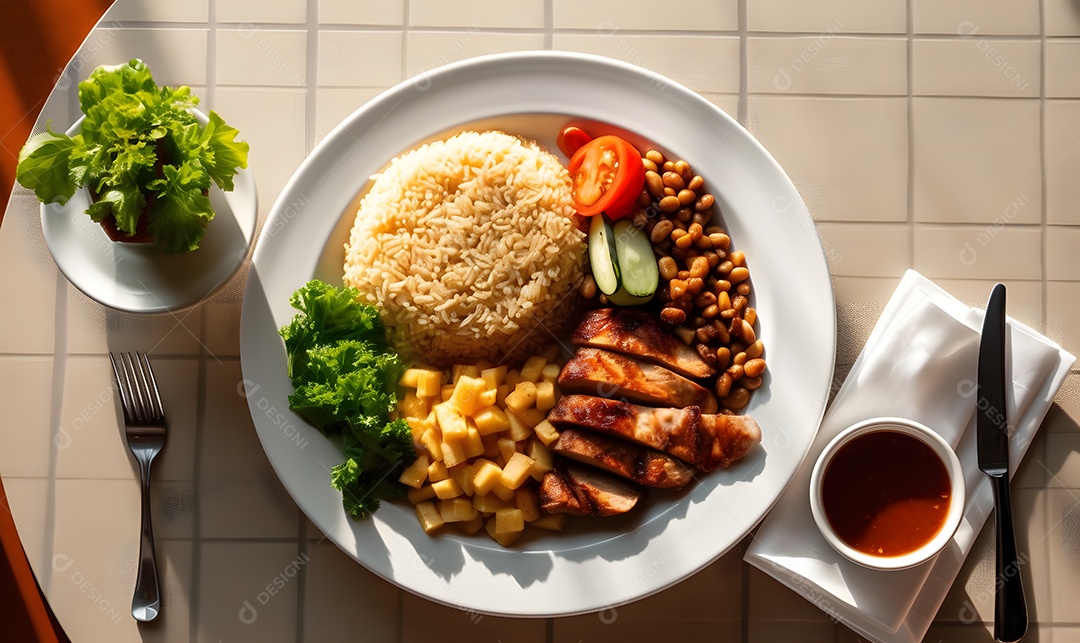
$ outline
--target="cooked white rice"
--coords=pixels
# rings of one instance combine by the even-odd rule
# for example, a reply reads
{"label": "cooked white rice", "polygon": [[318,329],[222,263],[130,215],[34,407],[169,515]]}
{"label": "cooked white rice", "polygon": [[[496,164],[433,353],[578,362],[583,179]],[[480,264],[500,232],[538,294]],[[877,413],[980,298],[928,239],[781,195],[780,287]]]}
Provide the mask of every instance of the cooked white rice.
{"label": "cooked white rice", "polygon": [[464,132],[447,140],[431,143],[397,158],[375,180],[360,206],[346,251],[344,282],[358,288],[366,301],[379,305],[398,350],[428,364],[443,365],[486,359],[499,362],[513,356],[523,356],[552,341],[552,334],[565,333],[581,279],[586,236],[574,226],[570,176],[560,161],[531,142],[500,132]]}

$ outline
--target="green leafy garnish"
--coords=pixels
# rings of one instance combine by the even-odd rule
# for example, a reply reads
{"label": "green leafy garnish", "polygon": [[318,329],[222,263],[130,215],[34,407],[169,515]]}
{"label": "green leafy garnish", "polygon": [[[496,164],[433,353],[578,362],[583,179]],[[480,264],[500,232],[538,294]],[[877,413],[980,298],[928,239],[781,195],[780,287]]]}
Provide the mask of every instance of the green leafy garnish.
{"label": "green leafy garnish", "polygon": [[363,518],[378,509],[380,501],[403,496],[406,490],[397,480],[404,468],[416,459],[410,426],[403,419],[390,420],[397,404],[396,386],[404,369],[398,355],[387,348],[384,329],[376,307],[358,303],[359,292],[352,288],[336,288],[318,280],[312,280],[293,294],[289,302],[300,312],[280,332],[286,347],[289,375],[295,391],[289,398],[290,408],[328,436],[341,435],[346,460],[331,470],[331,485],[342,492],[345,511],[355,518]]}
{"label": "green leafy garnish", "polygon": [[79,102],[84,115],[80,133],[72,137],[52,131],[48,123],[46,132],[31,137],[20,153],[16,179],[25,187],[34,191],[41,202],[65,204],[79,187],[89,188],[95,200],[86,213],[96,222],[112,217],[119,231],[131,237],[140,229],[140,220],[146,215],[145,228],[161,248],[169,252],[183,252],[197,249],[214,214],[207,195],[211,182],[227,192],[234,188],[233,177],[239,169],[247,167],[248,144],[235,140],[238,133],[211,110],[207,126],[201,126],[190,110],[199,102],[188,87],[158,87],[143,61],[135,59],[123,65],[98,67],[79,86]]}

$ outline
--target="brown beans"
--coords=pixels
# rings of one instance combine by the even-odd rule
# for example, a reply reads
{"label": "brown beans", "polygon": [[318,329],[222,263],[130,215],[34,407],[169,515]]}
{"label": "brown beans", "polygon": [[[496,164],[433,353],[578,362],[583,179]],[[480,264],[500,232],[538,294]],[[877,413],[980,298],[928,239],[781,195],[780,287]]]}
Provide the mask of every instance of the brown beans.
{"label": "brown beans", "polygon": [[756,334],[751,325],[744,319],[741,322],[741,326],[740,337],[749,345],[755,343],[756,339]]}
{"label": "brown beans", "polygon": [[658,166],[662,166],[665,161],[664,156],[658,151],[654,149],[651,149],[646,152],[646,158],[651,161],[654,165]]}
{"label": "brown beans", "polygon": [[743,387],[749,390],[754,390],[759,389],[763,382],[763,377],[758,377],[752,378],[744,376],[740,383]]}
{"label": "brown beans", "polygon": [[738,410],[745,407],[749,402],[750,394],[747,389],[740,386],[732,388],[727,396],[721,396],[720,404],[728,408],[734,410]]}
{"label": "brown beans", "polygon": [[687,290],[687,286],[686,281],[679,279],[671,279],[669,283],[669,291],[673,300],[677,299],[685,294]]}
{"label": "brown beans", "polygon": [[732,378],[727,373],[723,373],[717,380],[715,387],[715,392],[718,397],[725,398],[730,394],[733,382]]}
{"label": "brown beans", "polygon": [[668,213],[672,213],[678,210],[682,206],[678,198],[674,196],[665,196],[658,202],[658,208],[663,212]]}
{"label": "brown beans", "polygon": [[710,291],[706,290],[695,297],[693,301],[695,306],[702,309],[715,303],[717,297]]}
{"label": "brown beans", "polygon": [[687,282],[687,293],[691,295],[691,296],[696,295],[702,291],[704,284],[703,280],[700,278],[691,276]]}
{"label": "brown beans", "polygon": [[749,284],[750,283],[744,282],[738,284],[736,288],[736,293],[740,295],[746,296],[750,294],[751,288]]}
{"label": "brown beans", "polygon": [[703,343],[707,343],[713,340],[717,335],[715,328],[710,324],[701,326],[697,329],[695,334],[698,341]]}
{"label": "brown beans", "polygon": [[648,171],[645,175],[645,186],[649,193],[654,198],[659,199],[663,197],[664,187],[663,181],[658,173],[654,171]]}
{"label": "brown beans", "polygon": [[711,319],[715,317],[721,313],[720,309],[714,304],[713,304],[706,307],[702,312],[702,316],[707,319]]}
{"label": "brown beans", "polygon": [[715,198],[710,194],[707,193],[699,197],[695,205],[695,209],[699,211],[703,211],[708,209],[712,207],[715,202]]}
{"label": "brown beans", "polygon": [[730,253],[729,258],[735,266],[745,266],[745,254],[741,251],[734,251]]}
{"label": "brown beans", "polygon": [[679,222],[684,225],[691,223],[693,214],[691,210],[687,208],[682,208],[676,213],[676,217]]}
{"label": "brown beans", "polygon": [[685,161],[680,159],[675,161],[674,166],[674,171],[678,174],[683,178],[689,180],[689,177],[692,177],[689,164]]}
{"label": "brown beans", "polygon": [[701,225],[697,223],[692,223],[688,228],[688,233],[693,239],[695,241],[701,238],[703,233],[703,230]]}
{"label": "brown beans", "polygon": [[670,220],[662,219],[654,226],[652,231],[650,234],[650,238],[653,244],[659,244],[669,237],[674,229],[674,225]]}
{"label": "brown beans", "polygon": [[746,353],[749,359],[753,360],[760,357],[763,353],[763,344],[762,340],[758,339],[752,344],[746,348]]}
{"label": "brown beans", "polygon": [[[703,256],[697,256],[692,261],[689,270],[690,277],[695,278],[704,278],[709,272],[709,266],[708,259]],[[693,236],[693,231],[691,231],[689,236]]]}
{"label": "brown beans", "polygon": [[685,206],[689,205],[695,202],[696,197],[696,193],[693,191],[685,188],[678,191],[677,195],[676,195],[682,205]]}
{"label": "brown beans", "polygon": [[717,296],[717,305],[721,311],[726,310],[731,308],[731,301],[729,296],[726,291],[721,291]]}
{"label": "brown beans", "polygon": [[646,157],[642,157],[642,163],[646,170],[647,171],[656,172],[658,168],[657,167],[656,163]]}
{"label": "brown beans", "polygon": [[694,175],[687,184],[688,189],[696,192],[702,189],[704,182],[703,178],[699,175]]}
{"label": "brown beans", "polygon": [[758,377],[766,370],[766,364],[765,360],[758,358],[747,361],[744,365],[744,371],[747,377]]}
{"label": "brown beans", "polygon": [[717,349],[717,361],[716,368],[726,370],[729,365],[731,358],[730,348],[723,346]]}
{"label": "brown beans", "polygon": [[737,380],[743,377],[744,373],[744,369],[742,365],[736,363],[731,365],[725,372],[731,376],[732,380]]}
{"label": "brown beans", "polygon": [[730,246],[730,237],[726,234],[719,232],[712,232],[708,235],[714,247],[722,249],[726,251]]}
{"label": "brown beans", "polygon": [[732,268],[727,278],[733,283],[738,283],[744,281],[749,278],[749,271],[744,267],[739,267]]}
{"label": "brown beans", "polygon": [[686,320],[686,312],[678,308],[669,306],[662,309],[660,315],[663,322],[674,325],[682,323]]}
{"label": "brown beans", "polygon": [[663,181],[663,185],[677,191],[684,189],[686,186],[685,182],[679,174],[673,171],[665,171],[662,177]]}
{"label": "brown beans", "polygon": [[715,365],[717,358],[716,349],[706,344],[700,343],[695,346],[698,353],[705,361],[711,365]]}
{"label": "brown beans", "polygon": [[585,276],[579,291],[582,297],[587,299],[591,299],[596,296],[597,288],[593,275],[589,274]]}
{"label": "brown beans", "polygon": [[675,241],[676,247],[684,250],[690,248],[693,243],[694,239],[689,234],[685,234]]}
{"label": "brown beans", "polygon": [[757,317],[756,308],[748,307],[745,311],[743,316],[744,320],[748,322],[752,326],[756,323]]}
{"label": "brown beans", "polygon": [[733,264],[729,261],[724,261],[717,266],[717,271],[721,274],[727,276],[734,268]]}
{"label": "brown beans", "polygon": [[676,262],[672,257],[667,256],[659,259],[658,262],[658,268],[661,278],[667,281],[674,279],[678,271]]}
{"label": "brown beans", "polygon": [[736,365],[744,366],[744,370],[747,359],[745,351],[741,351],[736,354],[732,360],[732,363]]}

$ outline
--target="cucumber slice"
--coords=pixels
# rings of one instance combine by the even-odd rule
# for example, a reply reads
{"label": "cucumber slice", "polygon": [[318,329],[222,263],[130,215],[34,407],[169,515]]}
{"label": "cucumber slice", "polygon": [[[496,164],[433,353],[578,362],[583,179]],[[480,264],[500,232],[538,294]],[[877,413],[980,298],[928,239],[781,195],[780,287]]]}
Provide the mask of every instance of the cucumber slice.
{"label": "cucumber slice", "polygon": [[612,225],[603,214],[598,214],[592,217],[588,236],[589,256],[593,277],[600,291],[609,296],[619,290],[621,282],[620,267],[616,258],[617,253]]}
{"label": "cucumber slice", "polygon": [[620,272],[621,287],[630,295],[637,297],[651,297],[657,289],[659,279],[658,266],[650,240],[644,232],[636,227],[628,219],[622,219],[613,226],[617,262]]}
{"label": "cucumber slice", "polygon": [[644,297],[639,297],[629,294],[625,289],[621,289],[613,294],[608,296],[608,301],[617,306],[626,307],[642,305],[648,303],[653,299],[652,295]]}

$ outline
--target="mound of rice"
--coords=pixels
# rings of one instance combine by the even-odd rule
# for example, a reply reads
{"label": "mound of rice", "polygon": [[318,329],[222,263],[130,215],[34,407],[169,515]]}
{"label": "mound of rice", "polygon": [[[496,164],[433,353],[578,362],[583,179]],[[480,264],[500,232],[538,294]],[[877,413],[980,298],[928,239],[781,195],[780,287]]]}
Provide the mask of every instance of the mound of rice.
{"label": "mound of rice", "polygon": [[434,142],[396,158],[375,180],[360,206],[346,251],[343,282],[359,289],[363,298],[381,307],[383,319],[399,352],[436,366],[485,360],[497,362],[523,357],[552,341],[551,334],[567,333],[577,298],[574,293],[581,282],[586,236],[574,226],[570,176],[560,161],[531,142],[493,130],[485,133],[465,132],[444,141]]}

